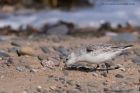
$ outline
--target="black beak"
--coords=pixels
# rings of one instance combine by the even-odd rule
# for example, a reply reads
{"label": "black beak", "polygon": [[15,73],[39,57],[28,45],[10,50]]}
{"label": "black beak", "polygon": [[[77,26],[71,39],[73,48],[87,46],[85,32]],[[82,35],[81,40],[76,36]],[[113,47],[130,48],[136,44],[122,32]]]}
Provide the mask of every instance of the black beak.
{"label": "black beak", "polygon": [[64,68],[67,68],[67,65],[65,63]]}

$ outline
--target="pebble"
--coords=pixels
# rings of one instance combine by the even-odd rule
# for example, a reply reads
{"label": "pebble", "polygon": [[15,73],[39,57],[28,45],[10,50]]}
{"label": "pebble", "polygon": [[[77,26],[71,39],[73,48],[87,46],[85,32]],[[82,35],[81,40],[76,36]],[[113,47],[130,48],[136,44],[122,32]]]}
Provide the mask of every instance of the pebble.
{"label": "pebble", "polygon": [[0,56],[1,58],[6,57],[10,57],[10,55],[4,51],[2,50],[0,50]]}
{"label": "pebble", "polygon": [[4,63],[8,66],[10,66],[14,63],[12,58],[8,58]]}
{"label": "pebble", "polygon": [[40,61],[45,60],[49,59],[48,58],[48,56],[43,54],[40,54],[38,57],[38,58]]}
{"label": "pebble", "polygon": [[52,68],[50,69],[54,68],[55,65],[53,61],[49,60],[42,60],[41,63],[42,66],[45,67]]}
{"label": "pebble", "polygon": [[21,58],[20,63],[30,68],[31,69],[38,69],[42,68],[42,66],[39,59],[36,57],[31,57],[33,56],[25,57],[26,56],[22,57],[22,60]]}
{"label": "pebble", "polygon": [[54,90],[58,87],[54,86],[50,86],[51,91],[52,90]]}
{"label": "pebble", "polygon": [[11,45],[18,47],[20,47],[24,45],[24,43],[20,41],[13,41],[12,40]]}
{"label": "pebble", "polygon": [[35,89],[39,92],[43,91],[42,90],[42,87],[41,86],[37,86],[37,89]]}
{"label": "pebble", "polygon": [[92,75],[96,77],[98,76],[98,74],[93,72]]}
{"label": "pebble", "polygon": [[115,77],[120,78],[124,78],[124,76],[120,74],[116,74]]}
{"label": "pebble", "polygon": [[35,50],[33,48],[29,47],[21,47],[19,51],[18,50],[18,55],[21,56],[22,55],[26,55],[35,56],[36,54]]}
{"label": "pebble", "polygon": [[48,53],[49,51],[48,47],[41,47],[41,49],[44,53]]}
{"label": "pebble", "polygon": [[57,50],[60,54],[60,58],[64,58],[68,56],[69,53],[67,49],[63,47],[59,47]]}

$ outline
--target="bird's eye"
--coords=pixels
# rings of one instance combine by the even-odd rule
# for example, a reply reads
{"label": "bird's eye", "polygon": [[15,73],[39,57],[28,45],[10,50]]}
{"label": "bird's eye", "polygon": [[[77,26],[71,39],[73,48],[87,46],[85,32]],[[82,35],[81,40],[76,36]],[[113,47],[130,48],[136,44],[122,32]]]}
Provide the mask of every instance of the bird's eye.
{"label": "bird's eye", "polygon": [[68,61],[68,58],[66,58],[66,61]]}

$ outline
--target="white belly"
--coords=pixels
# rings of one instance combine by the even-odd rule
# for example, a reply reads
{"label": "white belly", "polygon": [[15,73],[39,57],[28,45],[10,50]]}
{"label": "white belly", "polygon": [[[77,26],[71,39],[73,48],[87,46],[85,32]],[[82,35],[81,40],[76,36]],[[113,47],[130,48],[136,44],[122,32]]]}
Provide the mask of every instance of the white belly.
{"label": "white belly", "polygon": [[120,54],[120,50],[119,52],[111,52],[113,53],[107,52],[109,53],[104,53],[94,56],[90,54],[87,54],[82,56],[78,58],[80,62],[81,61],[85,61],[89,63],[96,64],[102,63],[103,62],[108,61],[115,57],[116,57],[117,54]]}

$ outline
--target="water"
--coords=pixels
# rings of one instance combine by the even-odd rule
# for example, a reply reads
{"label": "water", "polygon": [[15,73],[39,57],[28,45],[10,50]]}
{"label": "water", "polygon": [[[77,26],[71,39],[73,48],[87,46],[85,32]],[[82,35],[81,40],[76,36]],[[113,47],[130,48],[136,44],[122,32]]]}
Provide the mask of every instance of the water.
{"label": "water", "polygon": [[[36,28],[41,28],[45,23],[53,24],[60,20],[62,20],[68,22],[72,22],[76,24],[77,24],[78,27],[84,27],[88,26],[99,27],[100,24],[107,21],[111,22],[114,27],[118,24],[124,24],[129,21],[131,24],[140,26],[139,25],[140,23],[140,5],[139,1],[135,0],[134,1],[135,4],[125,5],[113,5],[103,4],[101,1],[97,0],[96,0],[96,4],[98,4],[94,7],[90,7],[85,9],[70,11],[71,12],[66,11],[56,10],[43,10],[38,12],[34,12],[29,10],[24,10],[18,11],[14,13],[9,14],[11,13],[3,14],[5,13],[0,13],[0,27],[8,26],[8,25],[12,27],[14,29],[18,29],[19,27],[26,28],[27,24],[31,25]],[[90,0],[93,1],[95,0]],[[127,0],[129,1],[131,0]],[[114,2],[113,4],[115,4]]]}

